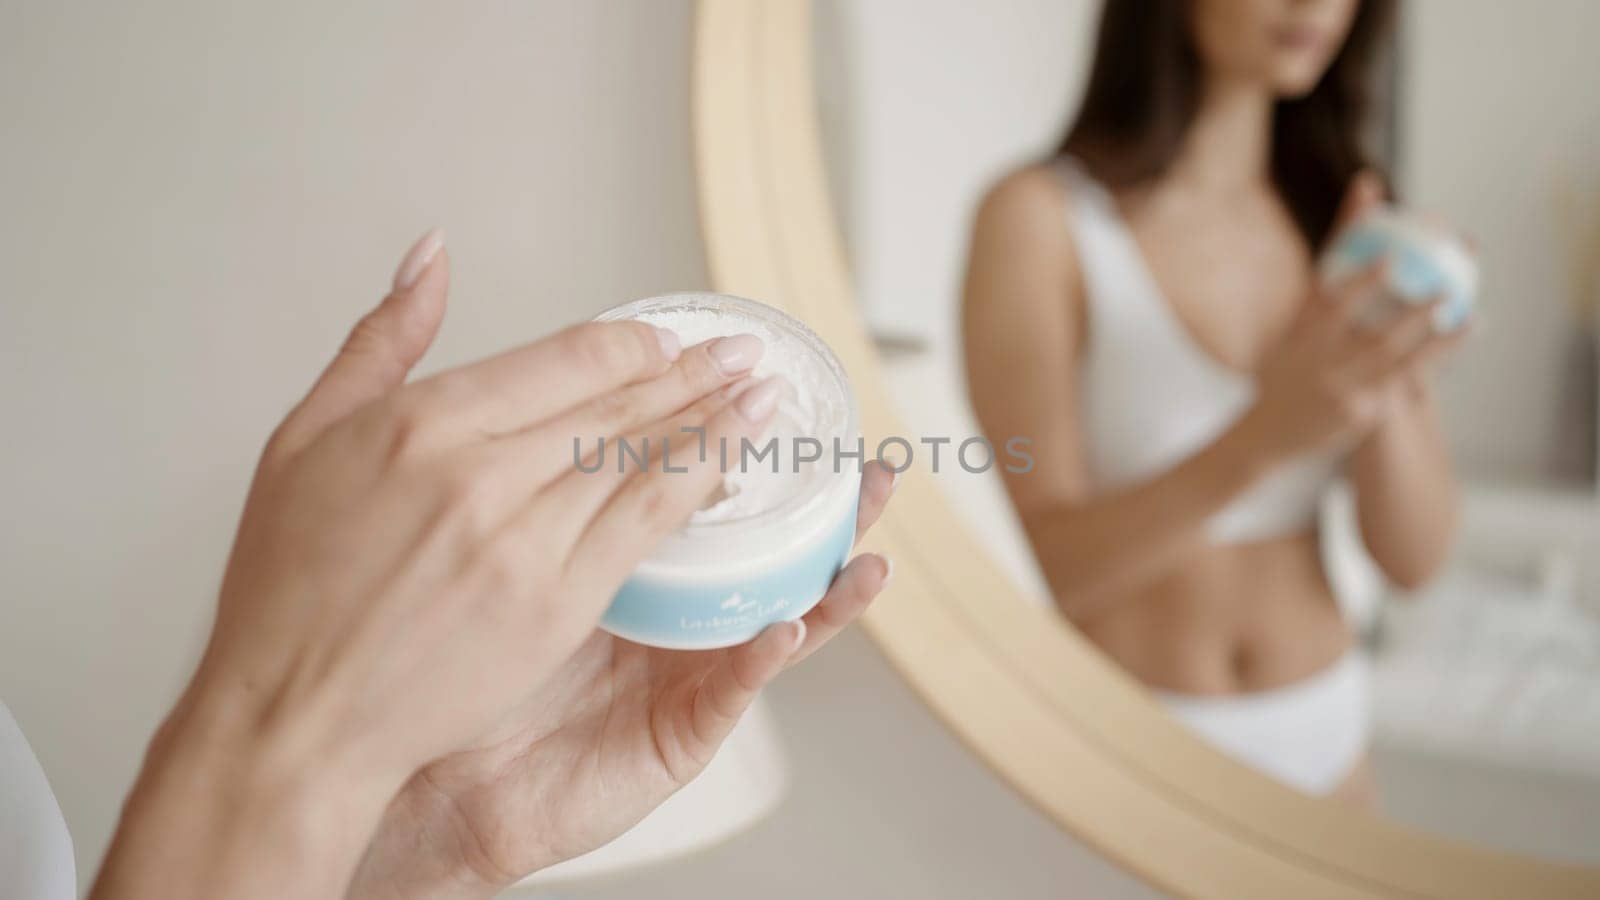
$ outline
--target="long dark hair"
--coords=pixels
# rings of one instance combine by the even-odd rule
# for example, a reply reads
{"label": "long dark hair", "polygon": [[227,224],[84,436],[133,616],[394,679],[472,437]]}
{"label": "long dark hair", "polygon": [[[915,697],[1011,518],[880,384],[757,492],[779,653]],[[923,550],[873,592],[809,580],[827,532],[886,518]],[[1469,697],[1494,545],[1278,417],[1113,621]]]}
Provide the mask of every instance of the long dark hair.
{"label": "long dark hair", "polygon": [[[1188,24],[1189,0],[1105,0],[1088,87],[1080,111],[1059,152],[1077,157],[1095,177],[1116,189],[1135,185],[1160,175],[1175,158],[1197,109],[1202,67]],[[1362,0],[1345,42],[1317,85],[1306,96],[1278,101],[1274,110],[1271,161],[1273,180],[1304,237],[1313,249],[1320,248],[1327,238],[1348,180],[1362,168],[1379,168],[1367,152],[1370,98],[1378,61],[1393,27],[1395,0]]]}

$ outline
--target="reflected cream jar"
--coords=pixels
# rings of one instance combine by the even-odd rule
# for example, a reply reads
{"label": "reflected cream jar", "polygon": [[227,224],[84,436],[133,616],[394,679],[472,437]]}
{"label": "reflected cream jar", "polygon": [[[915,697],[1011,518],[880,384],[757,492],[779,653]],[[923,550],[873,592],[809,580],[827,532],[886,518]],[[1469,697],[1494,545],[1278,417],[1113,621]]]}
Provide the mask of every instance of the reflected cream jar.
{"label": "reflected cream jar", "polygon": [[1436,222],[1392,208],[1380,208],[1365,215],[1337,236],[1320,261],[1320,276],[1325,285],[1332,285],[1383,259],[1389,263],[1385,301],[1367,312],[1366,321],[1378,324],[1411,304],[1420,304],[1439,297],[1440,304],[1433,317],[1436,332],[1447,332],[1460,327],[1472,315],[1479,287],[1479,266],[1470,248],[1459,236]]}
{"label": "reflected cream jar", "polygon": [[[828,346],[804,324],[774,308],[747,299],[710,293],[679,293],[641,300],[606,311],[597,320],[637,319],[675,332],[685,348],[719,336],[747,333],[760,337],[766,349],[752,377],[782,376],[789,384],[765,433],[743,446],[704,446],[707,459],[724,472],[722,482],[688,521],[636,569],[614,598],[600,625],[611,634],[645,645],[676,649],[712,649],[746,642],[772,623],[800,617],[817,604],[846,560],[853,542],[863,455],[856,402],[846,372]],[[688,461],[703,449],[693,433],[670,436],[669,457]]]}

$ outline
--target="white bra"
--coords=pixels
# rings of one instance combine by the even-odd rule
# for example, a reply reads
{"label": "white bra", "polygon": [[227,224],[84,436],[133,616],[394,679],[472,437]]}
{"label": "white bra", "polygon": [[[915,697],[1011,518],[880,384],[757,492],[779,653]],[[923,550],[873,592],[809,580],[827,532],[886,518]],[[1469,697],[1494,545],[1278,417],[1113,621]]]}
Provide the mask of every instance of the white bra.
{"label": "white bra", "polygon": [[[1090,479],[1097,490],[1113,489],[1146,480],[1171,468],[1215,440],[1249,408],[1256,391],[1254,379],[1219,362],[1198,344],[1164,297],[1111,195],[1073,159],[1062,157],[1057,167],[1067,183],[1073,235],[1083,275],[1087,308],[1087,336],[1080,372],[1080,399]],[[1338,473],[1342,452],[1323,452],[1277,467],[1206,522],[1207,537],[1219,543],[1249,542],[1313,529],[1322,495]]]}

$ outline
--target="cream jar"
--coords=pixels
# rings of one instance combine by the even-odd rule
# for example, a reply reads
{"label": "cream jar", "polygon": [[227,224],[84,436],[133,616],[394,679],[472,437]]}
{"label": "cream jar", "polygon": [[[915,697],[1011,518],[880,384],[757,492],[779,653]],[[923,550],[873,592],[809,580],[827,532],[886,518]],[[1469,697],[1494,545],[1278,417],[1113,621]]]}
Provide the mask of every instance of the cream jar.
{"label": "cream jar", "polygon": [[[708,293],[678,293],[641,300],[606,311],[597,320],[640,320],[675,332],[685,348],[719,336],[747,333],[760,337],[766,349],[753,377],[782,376],[788,384],[771,422],[749,448],[728,445],[725,459],[715,446],[705,447],[707,460],[723,469],[723,482],[677,532],[665,539],[617,592],[600,625],[614,635],[646,645],[677,649],[712,649],[747,642],[770,624],[800,617],[818,603],[847,558],[853,542],[863,455],[855,398],[844,369],[828,346],[804,324],[776,309],[744,298]],[[671,437],[670,456],[681,461],[701,450],[693,433]]]}
{"label": "cream jar", "polygon": [[1381,208],[1366,214],[1339,235],[1320,260],[1320,276],[1326,286],[1334,284],[1381,260],[1389,261],[1385,300],[1367,311],[1366,322],[1379,323],[1410,305],[1440,299],[1434,315],[1435,330],[1442,333],[1459,327],[1469,318],[1475,305],[1479,281],[1478,263],[1463,239],[1438,223],[1391,208]]}

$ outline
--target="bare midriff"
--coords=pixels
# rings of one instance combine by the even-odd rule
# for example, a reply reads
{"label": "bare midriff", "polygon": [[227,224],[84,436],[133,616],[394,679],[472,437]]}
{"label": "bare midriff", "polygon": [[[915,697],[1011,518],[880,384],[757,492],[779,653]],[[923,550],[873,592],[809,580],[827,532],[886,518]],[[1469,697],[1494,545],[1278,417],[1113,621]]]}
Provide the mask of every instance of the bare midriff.
{"label": "bare midriff", "polygon": [[1308,532],[1249,543],[1210,546],[1150,586],[1112,600],[1094,614],[1075,623],[1097,645],[1148,687],[1185,694],[1216,695],[1264,691],[1302,680],[1332,665],[1352,643],[1322,564],[1317,534]]}

